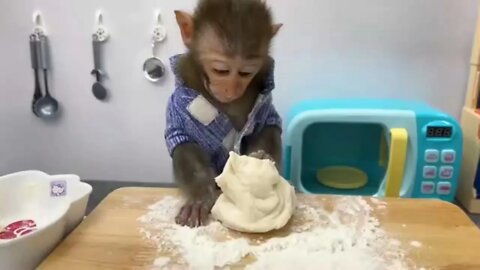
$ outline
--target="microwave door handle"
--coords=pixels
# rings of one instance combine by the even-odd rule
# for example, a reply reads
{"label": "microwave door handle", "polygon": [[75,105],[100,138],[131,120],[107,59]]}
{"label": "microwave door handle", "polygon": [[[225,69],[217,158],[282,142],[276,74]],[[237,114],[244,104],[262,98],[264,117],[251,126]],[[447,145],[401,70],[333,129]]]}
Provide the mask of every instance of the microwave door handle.
{"label": "microwave door handle", "polygon": [[385,197],[400,197],[400,190],[403,183],[407,151],[408,133],[406,129],[402,128],[391,128],[390,131],[391,141],[389,158],[387,170],[386,175],[386,180]]}

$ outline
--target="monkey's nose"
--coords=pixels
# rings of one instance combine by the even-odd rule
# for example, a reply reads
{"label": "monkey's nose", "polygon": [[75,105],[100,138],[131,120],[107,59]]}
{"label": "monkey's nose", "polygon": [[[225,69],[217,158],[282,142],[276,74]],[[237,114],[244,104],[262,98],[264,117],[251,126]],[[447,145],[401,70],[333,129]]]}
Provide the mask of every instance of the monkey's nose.
{"label": "monkey's nose", "polygon": [[239,96],[241,93],[241,92],[240,88],[233,88],[235,89],[230,89],[225,92],[226,97],[230,98],[234,98]]}
{"label": "monkey's nose", "polygon": [[226,87],[223,91],[223,96],[228,99],[232,98],[234,94],[233,93],[232,91],[231,91],[227,88]]}

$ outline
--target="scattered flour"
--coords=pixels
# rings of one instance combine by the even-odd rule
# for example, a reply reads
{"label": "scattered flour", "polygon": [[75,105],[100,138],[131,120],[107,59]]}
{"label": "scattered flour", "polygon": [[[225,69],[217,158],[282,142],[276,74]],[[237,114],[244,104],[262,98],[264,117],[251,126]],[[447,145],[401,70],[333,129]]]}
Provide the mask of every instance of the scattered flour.
{"label": "scattered flour", "polygon": [[[183,201],[176,197],[165,197],[149,207],[149,211],[139,219],[143,236],[154,243],[158,248],[159,257],[154,263],[153,269],[157,269],[159,262],[168,267],[179,266],[190,269],[224,269],[234,265],[251,254],[256,259],[245,267],[250,270],[265,269],[313,269],[336,270],[350,269],[393,270],[416,269],[405,257],[400,241],[388,237],[376,218],[372,214],[373,208],[361,197],[348,197],[336,199],[335,203],[329,206],[323,201],[314,205],[306,200],[300,200],[292,218],[285,228],[267,235],[259,234],[248,234],[248,238],[243,234],[226,229],[219,222],[211,221],[207,226],[196,228],[183,227],[175,224],[174,219]],[[170,261],[165,261],[164,257],[171,257]]]}
{"label": "scattered flour", "polygon": [[374,205],[375,203],[376,209],[381,210],[383,210],[387,208],[387,202],[379,200],[379,199],[373,197],[371,198],[370,199],[370,200]]}
{"label": "scattered flour", "polygon": [[422,245],[422,243],[418,241],[411,241],[410,244],[411,246],[416,247],[421,247]]}
{"label": "scattered flour", "polygon": [[387,204],[387,202],[385,201],[380,200],[374,197],[370,197],[372,198],[369,198],[370,202],[371,202],[376,205],[379,206],[386,206]]}
{"label": "scattered flour", "polygon": [[153,264],[154,268],[161,269],[167,265],[170,261],[170,258],[166,257],[158,257],[154,262]]}
{"label": "scattered flour", "polygon": [[137,197],[129,196],[123,196],[122,198],[122,202],[124,207],[141,206],[143,202],[143,200]]}
{"label": "scattered flour", "polygon": [[401,246],[401,242],[399,240],[395,239],[391,239],[390,242],[391,245],[396,246]]}

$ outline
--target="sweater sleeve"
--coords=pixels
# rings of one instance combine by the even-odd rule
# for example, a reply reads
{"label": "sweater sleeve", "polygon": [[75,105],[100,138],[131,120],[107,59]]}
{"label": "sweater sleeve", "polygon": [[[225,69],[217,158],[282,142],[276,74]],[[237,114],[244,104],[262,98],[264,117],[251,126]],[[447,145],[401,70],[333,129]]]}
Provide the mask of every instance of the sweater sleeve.
{"label": "sweater sleeve", "polygon": [[166,128],[164,134],[166,145],[170,156],[172,156],[173,152],[178,145],[185,143],[192,142],[192,138],[188,135],[186,126],[188,119],[186,112],[181,104],[176,100],[176,96],[172,95],[168,102],[166,110]]}
{"label": "sweater sleeve", "polygon": [[281,129],[282,129],[282,119],[280,115],[278,113],[273,103],[272,102],[272,98],[271,94],[269,94],[263,107],[263,112],[266,116],[265,117],[265,123],[264,121],[265,126],[276,126]]}
{"label": "sweater sleeve", "polygon": [[268,114],[266,120],[266,125],[275,126],[276,126],[281,129],[282,129],[282,120],[280,116],[276,110],[273,104],[270,104],[268,111]]}

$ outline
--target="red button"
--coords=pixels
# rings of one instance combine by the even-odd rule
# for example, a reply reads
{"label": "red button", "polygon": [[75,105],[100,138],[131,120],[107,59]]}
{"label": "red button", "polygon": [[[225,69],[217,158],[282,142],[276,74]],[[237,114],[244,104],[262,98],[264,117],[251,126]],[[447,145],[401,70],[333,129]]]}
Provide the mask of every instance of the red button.
{"label": "red button", "polygon": [[433,194],[434,192],[434,188],[435,184],[432,182],[422,182],[421,188],[421,192],[424,194]]}
{"label": "red button", "polygon": [[442,195],[446,195],[450,194],[451,190],[451,184],[448,182],[440,182],[437,187],[437,193]]}

